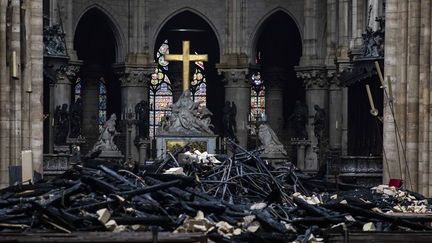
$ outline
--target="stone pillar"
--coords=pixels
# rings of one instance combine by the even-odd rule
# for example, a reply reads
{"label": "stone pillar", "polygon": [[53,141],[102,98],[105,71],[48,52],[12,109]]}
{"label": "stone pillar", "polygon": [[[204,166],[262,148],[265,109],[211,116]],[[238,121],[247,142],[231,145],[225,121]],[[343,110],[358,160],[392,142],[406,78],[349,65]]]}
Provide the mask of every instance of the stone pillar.
{"label": "stone pillar", "polygon": [[328,104],[329,110],[328,109],[329,121],[328,127],[329,131],[329,148],[333,151],[338,153],[341,151],[342,143],[342,89],[339,84],[338,76],[333,72],[329,78],[329,106]]}
{"label": "stone pillar", "polygon": [[284,83],[286,77],[285,72],[283,68],[273,68],[269,70],[263,70],[263,78],[265,82],[266,90],[266,113],[268,122],[270,126],[277,134],[281,134],[283,130],[284,117],[283,114],[283,89]]}
{"label": "stone pillar", "polygon": [[318,171],[320,164],[318,156],[321,148],[318,148],[318,142],[315,136],[314,131],[314,119],[315,113],[314,106],[317,105],[321,108],[325,110],[327,116],[329,112],[328,107],[328,84],[327,80],[326,71],[324,68],[316,67],[297,67],[296,69],[298,77],[303,79],[306,89],[306,104],[308,107],[309,116],[308,123],[306,127],[311,145],[306,148],[305,171],[311,172],[313,173]]}
{"label": "stone pillar", "polygon": [[57,69],[56,76],[56,82],[53,86],[53,98],[54,110],[57,106],[61,106],[66,103],[69,107],[71,103],[71,93],[72,95],[71,87],[75,80],[80,67],[78,63],[70,64],[62,65]]}
{"label": "stone pillar", "polygon": [[[115,64],[114,66],[121,83],[121,111],[123,115],[129,112],[135,113],[135,106],[142,100],[146,101],[150,106],[148,92],[149,78],[154,69],[153,65],[148,66],[127,64]],[[136,136],[139,136],[137,126],[129,123],[125,130],[126,134],[126,141],[125,154],[126,158],[130,157],[133,161],[142,162],[141,160],[146,158],[141,154],[144,152],[139,150],[142,145],[142,140]]]}
{"label": "stone pillar", "polygon": [[224,75],[225,89],[225,101],[234,102],[237,108],[236,121],[236,136],[238,140],[240,145],[245,148],[247,147],[248,131],[248,116],[250,112],[250,85],[247,78],[247,69],[218,69]]}

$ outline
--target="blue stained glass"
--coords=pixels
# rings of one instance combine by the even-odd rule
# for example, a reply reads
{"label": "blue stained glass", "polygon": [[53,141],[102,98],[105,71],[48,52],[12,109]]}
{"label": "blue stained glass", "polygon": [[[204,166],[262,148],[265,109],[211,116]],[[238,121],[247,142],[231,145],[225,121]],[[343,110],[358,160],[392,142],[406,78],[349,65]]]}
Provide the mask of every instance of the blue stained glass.
{"label": "blue stained glass", "polygon": [[81,79],[78,77],[75,84],[74,93],[74,101],[75,101],[79,98],[81,97],[81,93],[82,87]]}
{"label": "blue stained glass", "polygon": [[150,84],[150,122],[150,129],[149,133],[150,137],[154,137],[154,133],[156,129],[160,126],[161,121],[163,117],[169,114],[171,105],[173,103],[171,86],[171,82],[167,74],[169,62],[164,59],[164,54],[169,54],[169,49],[168,42],[166,39],[159,49],[156,55],[157,59],[158,66],[153,74],[152,73]]}
{"label": "blue stained glass", "polygon": [[101,131],[102,128],[106,121],[106,116],[107,116],[106,112],[107,106],[107,98],[106,93],[107,93],[105,84],[103,78],[101,78],[98,84],[98,92],[99,90],[98,99],[98,123],[100,131]]}

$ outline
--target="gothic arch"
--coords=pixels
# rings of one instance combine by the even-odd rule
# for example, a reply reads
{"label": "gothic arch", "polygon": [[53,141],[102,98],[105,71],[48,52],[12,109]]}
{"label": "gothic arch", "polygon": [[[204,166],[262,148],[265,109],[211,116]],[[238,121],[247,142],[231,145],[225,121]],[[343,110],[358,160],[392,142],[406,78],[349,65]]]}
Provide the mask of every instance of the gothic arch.
{"label": "gothic arch", "polygon": [[265,14],[257,23],[252,31],[249,39],[250,41],[248,44],[250,52],[249,54],[250,62],[253,62],[257,48],[258,41],[260,37],[263,30],[263,27],[268,19],[278,12],[282,12],[290,17],[291,19],[295,24],[297,28],[299,36],[300,36],[301,42],[303,45],[303,32],[301,26],[299,22],[291,12],[286,9],[282,7],[276,7]]}
{"label": "gothic arch", "polygon": [[205,21],[210,27],[215,35],[219,46],[219,57],[220,55],[221,57],[223,48],[221,44],[222,44],[221,40],[220,35],[216,27],[205,14],[195,9],[188,7],[183,7],[185,8],[178,9],[171,13],[166,17],[164,19],[158,26],[154,32],[153,35],[151,46],[153,51],[156,50],[156,41],[161,31],[167,22],[174,17],[179,14],[188,11],[194,14],[195,14]]}
{"label": "gothic arch", "polygon": [[75,35],[77,30],[77,28],[83,16],[91,10],[96,10],[102,13],[106,18],[106,20],[114,36],[115,40],[116,50],[115,49],[116,57],[116,62],[121,62],[125,58],[126,52],[126,44],[127,42],[119,24],[111,13],[111,12],[101,5],[96,3],[95,3],[88,6],[82,11],[74,25],[73,29],[74,37],[73,35],[73,40],[75,39]]}

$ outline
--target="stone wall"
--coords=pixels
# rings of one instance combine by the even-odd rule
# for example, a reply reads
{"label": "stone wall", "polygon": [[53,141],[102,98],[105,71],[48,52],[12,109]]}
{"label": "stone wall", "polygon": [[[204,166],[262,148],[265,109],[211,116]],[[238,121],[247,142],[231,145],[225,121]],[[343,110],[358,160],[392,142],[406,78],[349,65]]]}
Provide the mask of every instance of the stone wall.
{"label": "stone wall", "polygon": [[[13,0],[9,2],[5,0],[0,0],[0,104],[0,188],[9,184],[9,166],[21,166],[21,150],[32,150],[33,164],[33,169],[41,174],[42,168],[42,122],[43,118],[42,109],[43,73],[42,52],[43,48],[42,37],[42,0],[26,1]],[[13,79],[12,54],[14,50],[16,54],[16,62],[17,76]]]}
{"label": "stone wall", "polygon": [[394,111],[393,117],[392,104],[385,98],[384,133],[384,148],[387,160],[384,165],[384,169],[388,166],[389,170],[385,174],[385,182],[389,178],[402,178],[408,184],[408,188],[430,196],[432,192],[432,165],[430,161],[432,157],[432,143],[430,139],[430,133],[432,129],[430,106],[431,102],[430,98],[431,48],[431,0],[418,1],[388,0],[386,8],[385,70],[385,78],[391,80]]}

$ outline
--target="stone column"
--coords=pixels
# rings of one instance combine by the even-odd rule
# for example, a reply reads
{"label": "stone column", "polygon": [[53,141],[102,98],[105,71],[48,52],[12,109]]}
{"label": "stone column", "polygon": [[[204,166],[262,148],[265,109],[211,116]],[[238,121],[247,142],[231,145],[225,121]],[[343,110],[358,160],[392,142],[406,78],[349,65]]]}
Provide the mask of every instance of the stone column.
{"label": "stone column", "polygon": [[66,103],[69,107],[71,103],[71,87],[75,80],[80,67],[78,63],[74,64],[70,64],[62,65],[57,69],[56,76],[57,79],[55,84],[53,86],[53,98],[54,110],[57,106],[61,106]]}
{"label": "stone column", "polygon": [[[317,172],[319,168],[320,164],[318,156],[320,151],[318,147],[318,142],[315,136],[314,131],[314,119],[315,113],[314,106],[317,105],[321,108],[324,109],[327,115],[329,114],[328,105],[328,85],[326,73],[326,69],[319,67],[297,67],[296,69],[298,78],[303,78],[306,89],[306,104],[308,107],[309,117],[307,126],[306,126],[311,145],[306,148],[305,171],[312,172]],[[328,123],[328,120],[325,121]]]}
{"label": "stone column", "polygon": [[103,78],[103,69],[100,65],[85,64],[80,72],[83,82],[83,88],[81,94],[83,105],[82,135],[86,138],[86,143],[82,145],[81,150],[81,154],[85,154],[91,150],[97,139],[99,134],[99,130],[97,122],[98,116],[98,84],[102,76]]}
{"label": "stone column", "polygon": [[[139,102],[143,100],[149,103],[148,88],[150,75],[154,71],[154,67],[151,65],[147,66],[127,64],[116,64],[114,66],[121,83],[121,110],[122,114],[129,112],[135,113],[135,107]],[[130,157],[133,161],[140,162],[145,162],[139,159],[145,159],[141,150],[141,157],[140,155],[141,139],[137,137],[138,135],[138,130],[136,126],[132,124],[129,124],[130,127],[126,127],[125,131],[126,133],[126,148],[125,154],[126,158]]]}
{"label": "stone column", "polygon": [[329,75],[329,108],[328,112],[329,118],[329,122],[328,126],[329,132],[329,148],[333,151],[338,153],[341,151],[342,143],[342,89],[339,84],[338,76],[334,72]]}
{"label": "stone column", "polygon": [[286,74],[283,68],[273,68],[269,70],[263,70],[263,78],[265,83],[266,89],[266,113],[268,122],[270,126],[277,134],[281,134],[283,130],[284,117],[283,116],[283,88]]}
{"label": "stone column", "polygon": [[234,102],[237,108],[236,121],[236,136],[238,140],[240,145],[245,148],[247,147],[248,129],[248,117],[250,110],[250,85],[247,78],[247,69],[218,69],[224,75],[225,89],[225,101]]}

